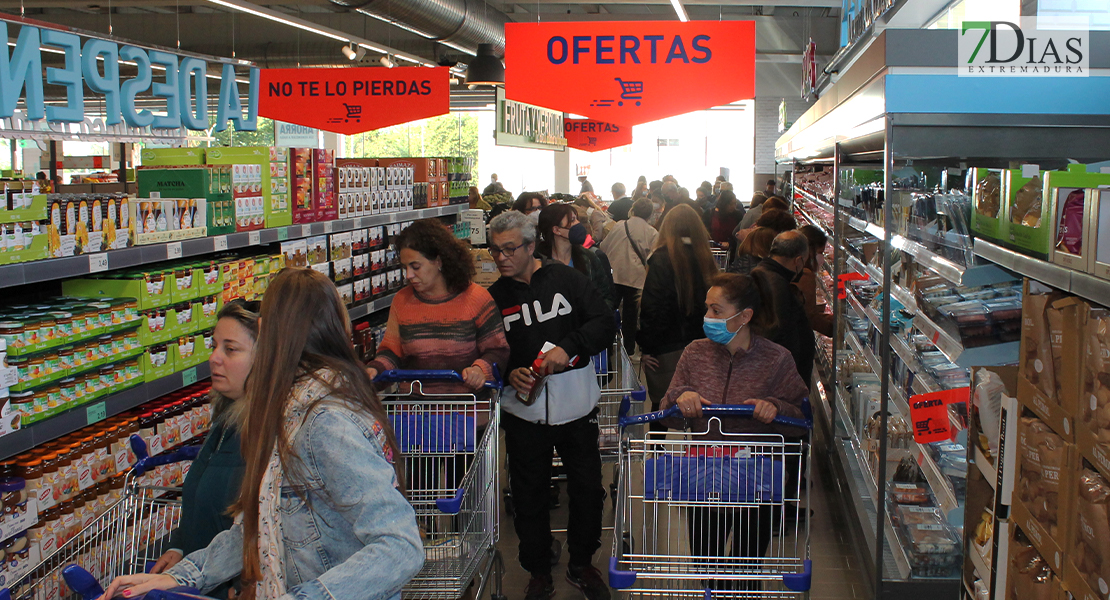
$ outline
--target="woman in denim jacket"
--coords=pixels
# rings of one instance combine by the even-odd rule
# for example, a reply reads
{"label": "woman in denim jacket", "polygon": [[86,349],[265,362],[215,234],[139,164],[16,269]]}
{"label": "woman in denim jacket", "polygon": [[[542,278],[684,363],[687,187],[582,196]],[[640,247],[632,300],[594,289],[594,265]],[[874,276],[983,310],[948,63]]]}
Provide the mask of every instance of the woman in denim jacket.
{"label": "woman in denim jacket", "polygon": [[422,568],[424,552],[413,510],[402,494],[404,472],[393,430],[351,345],[348,314],[335,287],[327,277],[308,269],[285,269],[271,283],[262,304],[254,367],[247,383],[247,415],[242,433],[245,468],[232,528],[217,535],[208,547],[192,553],[164,574],[117,577],[102,598],[111,598],[119,591],[125,599],[151,590],[188,586],[206,592],[241,574],[244,600],[362,600],[400,598],[400,589]]}

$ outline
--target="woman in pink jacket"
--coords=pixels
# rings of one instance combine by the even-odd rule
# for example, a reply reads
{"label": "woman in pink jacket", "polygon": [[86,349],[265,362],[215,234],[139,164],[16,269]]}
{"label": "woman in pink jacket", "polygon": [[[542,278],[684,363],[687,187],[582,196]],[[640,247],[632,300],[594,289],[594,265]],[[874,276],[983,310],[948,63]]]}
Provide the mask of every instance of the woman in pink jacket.
{"label": "woman in pink jacket", "polygon": [[[661,404],[662,410],[677,404],[683,417],[668,420],[667,426],[706,433],[711,438],[726,439],[720,431],[709,432],[709,423],[702,413],[703,405],[753,405],[754,418],[722,418],[721,429],[726,433],[781,434],[788,443],[807,434],[803,429],[772,423],[776,416],[804,419],[802,406],[809,390],[799,375],[791,355],[786,349],[758,335],[776,321],[770,303],[763,301],[763,294],[750,276],[726,273],[715,277],[707,294],[704,328],[707,338],[691,342],[682,354],[667,393]],[[781,513],[773,513],[770,506],[741,509],[691,509],[688,517],[692,552],[698,556],[725,556],[725,541],[733,529],[731,554],[735,557],[756,557],[764,555],[770,542],[773,522],[782,519]],[[787,465],[787,489],[797,484],[796,465]]]}

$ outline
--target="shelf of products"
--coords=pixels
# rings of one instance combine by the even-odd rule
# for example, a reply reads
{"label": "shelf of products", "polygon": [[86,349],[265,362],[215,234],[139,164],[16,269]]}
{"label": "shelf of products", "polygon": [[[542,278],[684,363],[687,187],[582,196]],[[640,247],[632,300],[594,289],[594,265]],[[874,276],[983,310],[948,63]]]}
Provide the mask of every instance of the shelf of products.
{"label": "shelf of products", "polygon": [[158,243],[90,254],[5,265],[0,265],[0,287],[5,287],[81,276],[104,271],[135,267],[181,258],[201,256],[218,252],[286,241],[426,218],[457,215],[469,207],[463,204],[408,211],[401,211],[361,217],[272,228],[163,243]]}

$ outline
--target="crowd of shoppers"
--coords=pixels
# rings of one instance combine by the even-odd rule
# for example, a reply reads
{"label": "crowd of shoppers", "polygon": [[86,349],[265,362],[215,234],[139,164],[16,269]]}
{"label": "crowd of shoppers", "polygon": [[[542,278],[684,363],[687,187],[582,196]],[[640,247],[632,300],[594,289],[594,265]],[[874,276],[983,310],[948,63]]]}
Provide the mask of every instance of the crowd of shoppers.
{"label": "crowd of shoppers", "polygon": [[[592,358],[611,349],[619,322],[626,353],[638,356],[652,410],[677,405],[683,417],[653,426],[705,431],[701,407],[710,404],[753,405],[754,420],[725,419],[722,432],[805,434],[772,423],[777,414],[801,418],[815,353],[814,331],[831,334],[832,322],[816,290],[827,239],[819,227],[797,227],[786,200],[774,195],[773,179],[746,212],[728,181],[701,182],[694,198],[670,175],[652,182],[641,176],[630,197],[623,183],[611,186],[612,203],[602,206],[585,177],[579,197],[557,202],[541,192],[525,192],[489,222],[488,248],[501,277],[486,290],[473,282],[475,264],[469,248],[436,219],[416,221],[395,240],[408,284],[394,298],[376,358],[362,366],[353,353],[347,312],[331,280],[309,269],[285,269],[272,283],[261,305],[234,301],[219,313],[211,364],[217,418],[184,485],[182,524],[150,574],[117,578],[103,597],[188,585],[216,598],[395,598],[424,563],[422,535],[405,494],[443,476],[407,468],[372,380],[390,369],[452,370],[461,381],[432,383],[424,394],[472,392],[504,374],[505,386],[496,400],[504,433],[520,565],[530,574],[525,600],[549,599],[555,595],[549,495],[553,452],[564,464],[569,502],[567,581],[591,600],[610,599],[608,584],[592,562],[600,546],[605,494],[598,445],[598,404],[601,393]],[[772,533],[765,509],[722,511],[699,509],[688,512],[691,546],[700,555],[761,555]],[[471,187],[471,207],[486,209],[485,195],[506,193],[495,174],[483,194]],[[732,248],[731,273],[719,273],[712,246]]]}

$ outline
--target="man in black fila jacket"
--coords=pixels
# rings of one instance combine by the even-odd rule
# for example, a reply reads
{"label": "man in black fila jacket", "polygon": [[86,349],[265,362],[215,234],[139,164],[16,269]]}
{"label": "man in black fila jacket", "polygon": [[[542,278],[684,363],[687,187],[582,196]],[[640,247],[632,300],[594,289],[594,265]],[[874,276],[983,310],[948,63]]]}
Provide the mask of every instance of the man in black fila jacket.
{"label": "man in black fila jacket", "polygon": [[[610,347],[617,329],[613,313],[585,275],[557,261],[535,259],[536,225],[524,214],[510,210],[490,222],[490,250],[502,277],[488,289],[501,311],[510,350],[508,381],[500,400],[515,512],[514,525],[519,538],[519,562],[532,576],[525,593],[525,600],[545,600],[556,595],[551,575],[552,540],[549,516],[549,497],[552,450],[557,450],[566,470],[570,511],[568,530],[569,562],[566,579],[590,600],[609,600],[611,591],[591,560],[600,546],[604,500],[598,439],[597,405],[601,395],[591,357]],[[536,379],[530,369],[540,353],[545,352],[536,374],[543,377],[542,388],[532,394]]]}

